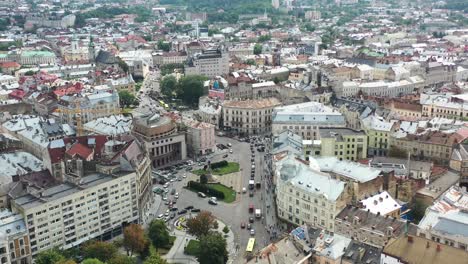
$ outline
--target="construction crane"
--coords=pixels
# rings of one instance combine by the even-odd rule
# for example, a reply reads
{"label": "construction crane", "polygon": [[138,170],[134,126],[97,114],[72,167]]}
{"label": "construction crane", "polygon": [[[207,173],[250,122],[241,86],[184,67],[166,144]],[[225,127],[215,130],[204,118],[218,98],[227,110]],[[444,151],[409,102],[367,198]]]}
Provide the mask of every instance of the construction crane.
{"label": "construction crane", "polygon": [[[84,135],[84,131],[82,119],[82,114],[90,113],[95,114],[102,114],[102,117],[114,114],[114,115],[121,114],[121,112],[120,108],[114,109],[113,111],[109,112],[99,109],[82,109],[81,106],[81,101],[79,100],[75,100],[74,104],[75,108],[73,109],[57,109],[57,112],[60,112],[62,115],[65,114],[69,115],[71,114],[75,116],[76,124],[76,135],[78,136],[82,136]],[[62,117],[63,120],[63,115]],[[70,121],[72,120],[67,120]]]}

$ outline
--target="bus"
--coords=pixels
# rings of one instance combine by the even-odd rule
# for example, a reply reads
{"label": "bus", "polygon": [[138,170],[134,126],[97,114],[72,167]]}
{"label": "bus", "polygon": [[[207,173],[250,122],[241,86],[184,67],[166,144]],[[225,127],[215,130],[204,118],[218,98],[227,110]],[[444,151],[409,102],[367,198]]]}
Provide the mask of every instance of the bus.
{"label": "bus", "polygon": [[255,238],[250,238],[247,245],[246,251],[248,252],[252,252],[254,248],[255,242]]}

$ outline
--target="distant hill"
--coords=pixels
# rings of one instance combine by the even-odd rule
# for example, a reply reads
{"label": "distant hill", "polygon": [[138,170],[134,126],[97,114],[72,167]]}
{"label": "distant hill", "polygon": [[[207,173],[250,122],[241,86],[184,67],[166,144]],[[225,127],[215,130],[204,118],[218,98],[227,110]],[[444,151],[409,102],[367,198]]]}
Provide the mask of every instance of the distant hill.
{"label": "distant hill", "polygon": [[160,0],[160,4],[167,5],[184,5],[188,6],[188,10],[193,11],[216,11],[222,9],[225,11],[232,11],[244,13],[255,13],[262,12],[266,9],[271,9],[271,0]]}

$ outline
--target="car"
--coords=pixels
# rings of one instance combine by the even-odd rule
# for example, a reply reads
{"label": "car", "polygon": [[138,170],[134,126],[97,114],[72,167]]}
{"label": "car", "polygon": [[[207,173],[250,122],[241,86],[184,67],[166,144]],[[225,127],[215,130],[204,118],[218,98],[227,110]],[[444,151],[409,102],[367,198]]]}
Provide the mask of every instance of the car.
{"label": "car", "polygon": [[198,192],[198,196],[202,198],[206,198],[206,195],[202,192]]}
{"label": "car", "polygon": [[253,197],[254,196],[254,192],[252,191],[249,192],[249,197]]}
{"label": "car", "polygon": [[231,150],[230,148],[229,153],[231,153],[232,155],[233,151],[232,148]]}
{"label": "car", "polygon": [[163,187],[166,188],[168,188],[169,184],[170,183],[165,183]]}
{"label": "car", "polygon": [[252,228],[250,231],[250,235],[253,236],[255,235],[255,230]]}
{"label": "car", "polygon": [[157,218],[160,219],[162,219],[164,216],[164,214],[159,214]]}
{"label": "car", "polygon": [[171,195],[174,195],[176,192],[176,190],[174,189],[171,190]]}
{"label": "car", "polygon": [[180,198],[179,197],[178,193],[176,193],[174,197],[176,199]]}
{"label": "car", "polygon": [[166,201],[167,199],[167,197],[165,196],[161,198],[163,199],[161,200]]}
{"label": "car", "polygon": [[171,180],[170,178],[170,182],[174,182],[175,180],[173,177]]}
{"label": "car", "polygon": [[168,205],[171,203],[169,201],[164,201],[166,202],[163,204]]}
{"label": "car", "polygon": [[171,213],[170,215],[170,219],[174,219],[176,214],[175,213]]}
{"label": "car", "polygon": [[254,222],[254,218],[253,217],[249,217],[249,223],[253,223]]}
{"label": "car", "polygon": [[183,174],[183,178],[186,178],[187,177],[185,173]]}
{"label": "car", "polygon": [[182,178],[178,177],[175,179],[178,181],[182,181]]}
{"label": "car", "polygon": [[187,213],[187,210],[183,209],[184,210],[180,210],[178,213],[179,215]]}
{"label": "car", "polygon": [[199,212],[202,210],[195,208],[190,211],[192,212]]}
{"label": "car", "polygon": [[195,207],[191,205],[186,207],[185,206],[185,210],[190,210],[194,208]]}
{"label": "car", "polygon": [[246,226],[245,222],[242,222],[240,226],[243,230]]}
{"label": "car", "polygon": [[170,214],[170,210],[168,208],[164,214],[164,216],[168,216]]}
{"label": "car", "polygon": [[217,201],[211,199],[207,202],[212,205],[217,205],[218,204]]}
{"label": "car", "polygon": [[228,154],[226,154],[222,156],[224,157],[222,158],[227,158],[228,156]]}
{"label": "car", "polygon": [[232,147],[232,144],[230,143],[227,144],[228,147]]}
{"label": "car", "polygon": [[190,166],[186,168],[186,171],[190,171],[193,170],[193,167]]}
{"label": "car", "polygon": [[242,193],[246,193],[247,190],[246,187],[243,187],[242,189]]}
{"label": "car", "polygon": [[250,230],[251,228],[251,224],[249,222],[247,225],[247,230]]}
{"label": "car", "polygon": [[179,209],[177,207],[173,207],[169,210],[172,211],[177,211]]}

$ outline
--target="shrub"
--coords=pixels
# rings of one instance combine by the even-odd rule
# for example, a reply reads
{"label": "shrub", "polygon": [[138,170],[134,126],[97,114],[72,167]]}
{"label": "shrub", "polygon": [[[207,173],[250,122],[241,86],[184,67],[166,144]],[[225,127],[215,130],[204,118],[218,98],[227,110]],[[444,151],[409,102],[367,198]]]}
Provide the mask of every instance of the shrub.
{"label": "shrub", "polygon": [[224,199],[224,193],[215,189],[208,185],[192,181],[189,181],[188,184],[188,188],[199,192],[202,192],[210,196],[212,196],[216,197],[221,200]]}
{"label": "shrub", "polygon": [[228,166],[228,162],[225,160],[222,161],[214,163],[211,164],[211,169],[214,169]]}

